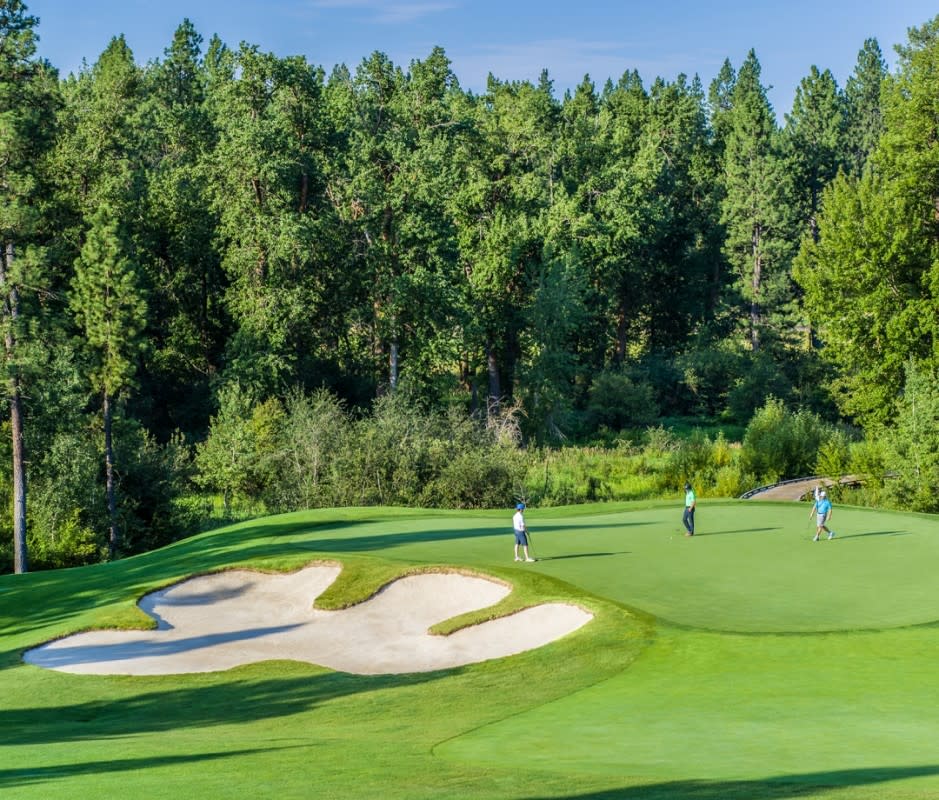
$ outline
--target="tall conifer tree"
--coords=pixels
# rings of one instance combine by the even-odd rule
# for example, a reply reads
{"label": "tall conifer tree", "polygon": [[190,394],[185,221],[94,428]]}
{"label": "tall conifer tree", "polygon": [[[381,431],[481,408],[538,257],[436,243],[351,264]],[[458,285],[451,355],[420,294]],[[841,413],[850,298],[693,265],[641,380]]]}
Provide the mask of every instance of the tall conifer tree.
{"label": "tall conifer tree", "polygon": [[106,496],[109,520],[108,552],[112,560],[118,554],[121,539],[117,511],[115,460],[113,441],[114,404],[121,394],[132,386],[140,353],[144,343],[141,336],[146,324],[146,302],[138,277],[139,266],[132,259],[132,247],[122,231],[114,209],[104,202],[91,217],[87,238],[77,262],[71,302],[73,309],[90,351],[92,386],[101,396],[106,476]]}
{"label": "tall conifer tree", "polygon": [[2,361],[5,379],[3,391],[9,404],[12,440],[14,570],[22,573],[28,570],[27,533],[27,476],[24,437],[25,415],[23,388],[28,358],[24,350],[28,327],[25,323],[35,291],[44,281],[41,265],[41,251],[35,248],[42,224],[40,196],[43,190],[42,163],[51,146],[55,130],[55,72],[48,64],[36,57],[35,17],[28,15],[25,4],[17,0],[4,0],[0,5],[0,174],[0,328],[2,332]]}
{"label": "tall conifer tree", "polygon": [[739,71],[733,91],[724,158],[725,197],[722,204],[721,219],[726,228],[725,255],[737,274],[739,291],[747,307],[747,337],[753,351],[759,350],[768,313],[784,304],[789,299],[788,284],[789,257],[793,248],[788,176],[780,152],[775,117],[760,80],[760,66],[755,53],[751,50]]}
{"label": "tall conifer tree", "polygon": [[795,195],[801,220],[813,238],[817,238],[817,219],[822,191],[846,163],[846,125],[844,104],[834,78],[829,70],[820,71],[813,65],[808,76],[802,79],[797,89],[791,113],[786,116],[785,140]]}
{"label": "tall conifer tree", "polygon": [[867,39],[859,52],[854,72],[848,79],[845,89],[848,160],[848,165],[852,174],[859,175],[876,146],[883,131],[883,115],[881,98],[882,86],[887,74],[887,66],[876,38]]}

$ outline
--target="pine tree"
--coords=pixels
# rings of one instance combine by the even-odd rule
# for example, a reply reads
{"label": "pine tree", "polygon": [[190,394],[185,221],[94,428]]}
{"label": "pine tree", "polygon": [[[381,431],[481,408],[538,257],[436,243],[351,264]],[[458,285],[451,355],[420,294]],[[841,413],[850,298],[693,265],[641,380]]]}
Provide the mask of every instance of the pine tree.
{"label": "pine tree", "polygon": [[144,75],[145,95],[142,112],[144,130],[142,147],[148,166],[146,176],[145,213],[141,215],[141,260],[153,287],[150,299],[150,337],[156,342],[141,373],[142,393],[154,396],[143,422],[163,440],[179,429],[191,436],[201,436],[211,409],[209,379],[218,369],[227,328],[224,311],[224,279],[214,242],[219,215],[211,210],[208,164],[217,138],[205,100],[208,77],[201,56],[201,38],[187,19],[178,28],[162,62],[150,63]]}
{"label": "pine tree", "polygon": [[474,136],[466,142],[467,177],[456,193],[453,204],[459,238],[459,256],[465,279],[465,305],[474,312],[465,332],[472,362],[481,363],[488,385],[488,409],[497,411],[505,400],[514,396],[516,368],[522,356],[521,338],[524,322],[520,313],[535,278],[542,270],[544,252],[546,213],[550,204],[554,177],[555,139],[559,110],[546,73],[536,85],[529,82],[501,82],[490,75],[486,94],[477,100]]}
{"label": "pine tree", "polygon": [[813,238],[817,238],[817,216],[819,211],[822,191],[845,165],[846,143],[845,108],[834,78],[829,70],[821,72],[813,65],[808,76],[801,81],[797,89],[791,113],[787,115],[784,133],[794,190],[799,206],[798,211],[801,221]]}
{"label": "pine tree", "polygon": [[29,370],[29,357],[25,349],[29,328],[35,330],[38,312],[32,303],[45,281],[42,250],[35,246],[40,243],[43,220],[40,212],[45,188],[42,170],[56,131],[55,72],[48,63],[36,58],[35,17],[28,15],[25,4],[17,0],[7,0],[0,4],[0,175],[0,324],[3,342],[1,354],[4,374],[4,393],[9,404],[12,439],[14,570],[20,572],[28,571],[27,532],[27,481],[24,436],[25,414],[23,393]]}
{"label": "pine tree", "polygon": [[760,65],[752,49],[740,69],[734,86],[723,162],[725,197],[722,203],[721,220],[726,228],[725,255],[737,274],[739,293],[748,307],[747,335],[752,351],[759,350],[768,315],[784,306],[790,298],[788,282],[789,262],[792,252],[792,226],[788,176],[780,150],[775,118],[760,79]]}
{"label": "pine tree", "polygon": [[121,394],[132,387],[139,357],[144,345],[141,335],[146,325],[147,307],[138,277],[139,266],[132,260],[132,249],[118,221],[115,210],[107,204],[101,204],[90,218],[87,238],[77,261],[71,303],[77,321],[83,332],[90,354],[92,387],[101,395],[106,475],[106,497],[110,524],[108,542],[109,558],[115,558],[120,548],[120,533],[117,516],[115,459],[112,434],[115,403]]}
{"label": "pine tree", "polygon": [[882,85],[887,75],[887,66],[876,38],[866,40],[859,54],[854,72],[848,79],[845,90],[848,166],[852,174],[859,175],[877,144],[883,129],[883,116],[881,102]]}

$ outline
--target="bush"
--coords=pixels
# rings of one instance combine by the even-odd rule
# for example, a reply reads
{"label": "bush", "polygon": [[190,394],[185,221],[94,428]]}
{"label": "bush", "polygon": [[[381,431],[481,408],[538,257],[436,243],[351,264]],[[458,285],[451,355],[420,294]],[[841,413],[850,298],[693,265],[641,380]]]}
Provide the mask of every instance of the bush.
{"label": "bush", "polygon": [[514,499],[524,473],[524,462],[519,452],[497,447],[488,447],[460,453],[445,463],[437,476],[427,484],[420,504],[427,507],[456,508],[495,508],[504,506]]}
{"label": "bush", "polygon": [[886,486],[887,491],[896,507],[921,512],[939,512],[936,488],[939,484],[939,377],[930,370],[911,363],[906,367],[906,379],[892,428],[885,435],[887,465],[893,476]]}
{"label": "bush", "polygon": [[115,432],[117,461],[120,472],[117,494],[121,531],[121,552],[127,554],[146,552],[172,542],[197,531],[198,526],[177,502],[187,487],[191,468],[190,452],[178,434],[162,446],[134,420],[122,420]]}
{"label": "bush", "polygon": [[97,562],[106,554],[106,548],[101,547],[101,540],[94,530],[81,523],[82,513],[80,509],[72,509],[53,533],[43,532],[31,527],[27,537],[29,553],[30,569],[47,569],[80,566]]}
{"label": "bush", "polygon": [[596,429],[602,426],[615,430],[649,424],[655,420],[659,413],[653,389],[650,385],[638,382],[624,372],[603,371],[593,381],[589,390],[588,418]]}
{"label": "bush", "polygon": [[660,474],[659,489],[664,494],[670,494],[680,489],[685,482],[690,482],[699,494],[726,497],[735,497],[752,487],[751,478],[743,473],[739,464],[738,447],[727,440],[721,431],[713,439],[701,430],[696,428],[688,439],[676,441]]}
{"label": "bush", "polygon": [[741,449],[741,470],[753,474],[760,483],[767,483],[814,474],[821,445],[835,435],[833,428],[820,420],[818,416],[805,411],[789,412],[780,400],[771,397],[760,410],[754,415],[746,429]]}
{"label": "bush", "polygon": [[293,509],[319,507],[333,504],[336,483],[342,479],[336,468],[337,458],[349,431],[349,422],[341,401],[325,389],[309,395],[296,391],[288,395],[276,452],[268,456],[270,476],[265,482],[265,502],[273,509]]}

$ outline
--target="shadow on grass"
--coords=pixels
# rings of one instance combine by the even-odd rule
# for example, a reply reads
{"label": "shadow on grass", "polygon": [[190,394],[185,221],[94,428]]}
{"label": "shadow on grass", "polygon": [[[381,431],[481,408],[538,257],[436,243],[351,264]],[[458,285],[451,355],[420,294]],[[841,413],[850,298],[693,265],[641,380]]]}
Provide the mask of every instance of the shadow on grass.
{"label": "shadow on grass", "polygon": [[[378,517],[361,520],[337,519],[313,522],[278,522],[250,524],[182,541],[170,547],[122,560],[80,568],[4,576],[7,582],[0,594],[0,636],[15,635],[43,628],[52,628],[76,614],[143,594],[163,582],[254,560],[295,556],[312,560],[321,554],[325,559],[335,554],[381,552],[405,545],[496,537],[511,540],[511,519],[498,526],[446,529],[444,517],[436,522],[434,529],[385,533],[374,527],[389,524],[401,525],[404,520],[402,516]],[[653,524],[649,520],[581,525],[546,524],[537,526],[535,534],[570,532],[581,530],[620,529]],[[368,525],[372,531],[356,535],[353,528]],[[0,659],[0,669],[15,665],[12,661]],[[427,516],[414,518],[425,523]]]}
{"label": "shadow on grass", "polygon": [[0,709],[0,746],[57,743],[121,737],[136,734],[245,723],[308,712],[324,703],[355,694],[426,683],[456,672],[451,671],[383,676],[358,676],[336,672],[313,674],[308,673],[272,679],[232,679],[223,683],[139,692],[127,697],[90,700],[76,703],[8,709]]}
{"label": "shadow on grass", "polygon": [[716,531],[711,531],[706,533],[696,532],[694,538],[701,537],[730,534],[745,533],[750,533],[782,530],[782,528],[778,526],[773,527],[753,528]]}
{"label": "shadow on grass", "polygon": [[870,531],[872,532],[867,532],[843,535],[836,533],[836,534],[832,541],[844,540],[872,536],[903,536],[910,535],[910,531]]}
{"label": "shadow on grass", "polygon": [[570,795],[531,795],[524,800],[624,800],[787,800],[791,798],[812,797],[822,790],[834,797],[839,788],[858,787],[898,780],[935,775],[939,774],[939,764],[922,766],[869,768],[831,771],[779,776],[756,781],[674,781]]}
{"label": "shadow on grass", "polygon": [[621,555],[628,555],[631,551],[621,551],[617,552],[605,552],[577,553],[564,555],[548,556],[538,556],[536,561],[547,561],[571,559],[581,558],[602,557]]}
{"label": "shadow on grass", "polygon": [[[221,752],[125,759],[115,759],[66,765],[13,769],[0,769],[0,788],[7,787],[27,786],[84,775],[91,775],[135,771],[181,764],[188,764],[256,754],[269,751],[269,749],[245,749]],[[289,749],[281,747],[275,750]]]}

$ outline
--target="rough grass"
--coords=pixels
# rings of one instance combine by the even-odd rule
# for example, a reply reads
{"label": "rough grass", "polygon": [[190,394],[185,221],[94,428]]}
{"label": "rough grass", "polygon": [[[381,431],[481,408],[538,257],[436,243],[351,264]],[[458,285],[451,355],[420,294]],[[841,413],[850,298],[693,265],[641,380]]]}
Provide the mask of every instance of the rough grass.
{"label": "rough grass", "polygon": [[[204,534],[161,551],[103,566],[0,578],[0,789],[4,799],[85,796],[104,798],[255,797],[298,798],[689,798],[939,798],[939,726],[934,661],[939,648],[939,587],[932,577],[939,549],[935,518],[838,508],[833,521],[840,538],[814,545],[805,504],[702,503],[697,538],[679,535],[680,508],[651,502],[528,511],[538,564],[513,565],[509,512],[440,513],[400,509],[322,510],[252,521]],[[136,597],[195,573],[237,566],[290,570],[315,560],[341,561],[345,572],[321,602],[335,608],[363,599],[393,577],[417,570],[449,568],[476,571],[514,584],[501,612],[543,600],[569,600],[591,608],[596,620],[563,640],[520,656],[430,674],[360,677],[287,662],[270,662],[213,674],[149,678],[67,675],[21,664],[23,649],[86,626],[140,624]]]}

